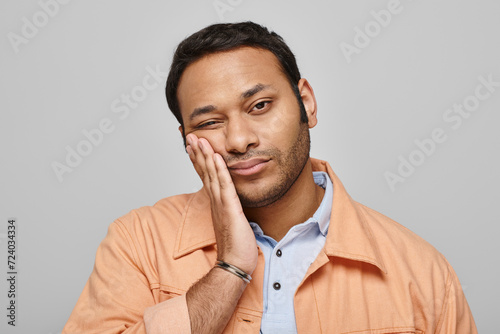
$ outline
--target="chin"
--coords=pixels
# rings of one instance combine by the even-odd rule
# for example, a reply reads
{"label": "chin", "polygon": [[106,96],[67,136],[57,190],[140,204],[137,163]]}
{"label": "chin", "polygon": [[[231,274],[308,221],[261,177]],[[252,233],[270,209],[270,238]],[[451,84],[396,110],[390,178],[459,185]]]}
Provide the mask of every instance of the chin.
{"label": "chin", "polygon": [[268,206],[272,204],[277,201],[277,199],[267,198],[251,198],[240,196],[239,197],[239,198],[243,208],[259,208]]}
{"label": "chin", "polygon": [[263,191],[261,186],[256,189],[245,191],[237,191],[238,196],[243,207],[250,208],[256,208],[268,206],[272,204],[282,198],[288,189],[284,189],[283,187],[275,187]]}

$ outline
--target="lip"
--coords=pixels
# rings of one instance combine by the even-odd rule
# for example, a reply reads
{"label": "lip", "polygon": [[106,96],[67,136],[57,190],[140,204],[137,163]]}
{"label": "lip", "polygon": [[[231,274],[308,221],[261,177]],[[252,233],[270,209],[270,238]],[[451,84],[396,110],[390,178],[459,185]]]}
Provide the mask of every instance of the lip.
{"label": "lip", "polygon": [[241,161],[227,166],[229,170],[232,174],[243,175],[250,175],[255,174],[261,171],[266,165],[270,160],[270,159],[258,158],[251,159],[243,161]]}

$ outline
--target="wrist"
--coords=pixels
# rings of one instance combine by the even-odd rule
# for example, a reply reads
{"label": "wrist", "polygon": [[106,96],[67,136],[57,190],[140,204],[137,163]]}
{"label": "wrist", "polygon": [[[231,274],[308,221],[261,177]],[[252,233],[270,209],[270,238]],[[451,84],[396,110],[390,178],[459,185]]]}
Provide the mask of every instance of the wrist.
{"label": "wrist", "polygon": [[241,279],[246,283],[250,283],[251,279],[252,279],[251,275],[246,272],[238,267],[231,264],[218,259],[214,267],[222,269],[240,278]]}

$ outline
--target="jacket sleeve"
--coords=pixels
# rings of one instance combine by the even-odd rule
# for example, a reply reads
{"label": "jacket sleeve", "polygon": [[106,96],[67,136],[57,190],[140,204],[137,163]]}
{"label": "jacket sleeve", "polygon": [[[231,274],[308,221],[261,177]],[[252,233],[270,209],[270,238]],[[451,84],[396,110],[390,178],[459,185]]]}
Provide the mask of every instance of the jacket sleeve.
{"label": "jacket sleeve", "polygon": [[441,315],[436,332],[438,334],[477,334],[476,326],[470,309],[467,302],[458,278],[452,267],[448,263],[449,273],[446,285],[446,293]]}
{"label": "jacket sleeve", "polygon": [[[176,297],[156,305],[157,301],[151,289],[147,278],[139,265],[137,250],[133,243],[130,235],[120,221],[116,221],[110,225],[107,235],[97,250],[94,268],[63,330],[62,334],[113,334],[122,333],[127,334],[190,333],[189,317],[186,303],[185,296]],[[144,318],[146,308],[150,308],[146,314]]]}

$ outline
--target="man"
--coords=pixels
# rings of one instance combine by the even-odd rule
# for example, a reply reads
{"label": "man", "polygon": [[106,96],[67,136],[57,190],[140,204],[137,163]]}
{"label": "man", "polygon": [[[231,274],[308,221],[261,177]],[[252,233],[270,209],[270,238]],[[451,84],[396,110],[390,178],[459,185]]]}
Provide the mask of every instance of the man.
{"label": "man", "polygon": [[247,22],[236,24],[220,24],[207,27],[184,40],[175,53],[166,88],[169,106],[179,122],[187,153],[204,186],[199,192],[164,199],[152,206],[132,211],[112,224],[96,255],[95,267],[63,333],[422,333],[476,333],[474,321],[454,271],[441,254],[420,238],[388,218],[352,200],[327,163],[309,158],[309,129],[317,124],[317,108],[313,91],[306,79],[301,78],[293,55],[281,37],[254,23]]}

